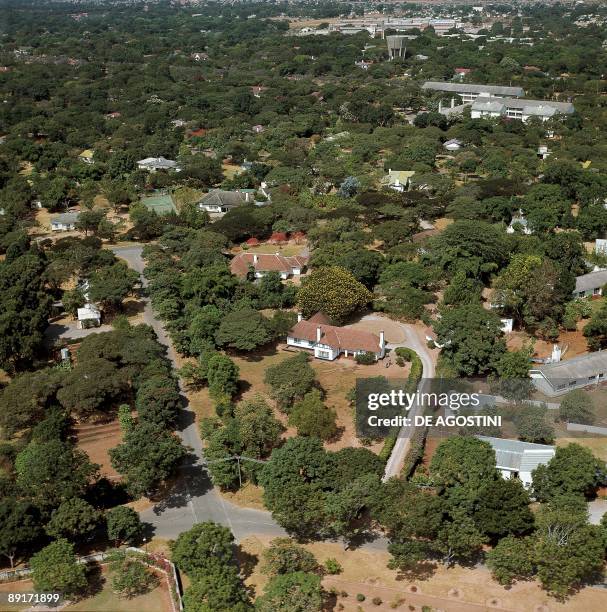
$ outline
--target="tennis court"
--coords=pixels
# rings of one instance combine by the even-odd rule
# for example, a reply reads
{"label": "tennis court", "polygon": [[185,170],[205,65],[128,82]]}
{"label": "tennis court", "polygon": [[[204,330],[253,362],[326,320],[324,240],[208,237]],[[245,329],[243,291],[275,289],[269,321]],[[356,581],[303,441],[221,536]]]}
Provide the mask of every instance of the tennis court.
{"label": "tennis court", "polygon": [[142,203],[150,210],[154,211],[159,215],[164,215],[172,212],[176,212],[176,207],[172,197],[169,193],[164,195],[160,194],[158,195],[148,196],[141,199]]}

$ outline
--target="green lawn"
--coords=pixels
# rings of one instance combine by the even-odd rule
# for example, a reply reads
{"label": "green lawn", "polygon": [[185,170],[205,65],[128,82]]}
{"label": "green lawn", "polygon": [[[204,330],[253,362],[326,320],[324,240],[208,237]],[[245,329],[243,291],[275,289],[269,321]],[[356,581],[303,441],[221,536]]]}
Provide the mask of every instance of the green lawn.
{"label": "green lawn", "polygon": [[[122,599],[112,592],[111,583],[107,578],[107,574],[103,573],[104,580],[101,589],[97,594],[64,608],[66,610],[77,612],[167,612],[171,610],[166,581],[159,587],[147,594],[130,599]],[[26,580],[17,582],[0,584],[0,593],[32,591],[33,587],[31,581]],[[31,608],[31,605],[9,605],[4,600],[0,605],[0,610],[19,612]]]}

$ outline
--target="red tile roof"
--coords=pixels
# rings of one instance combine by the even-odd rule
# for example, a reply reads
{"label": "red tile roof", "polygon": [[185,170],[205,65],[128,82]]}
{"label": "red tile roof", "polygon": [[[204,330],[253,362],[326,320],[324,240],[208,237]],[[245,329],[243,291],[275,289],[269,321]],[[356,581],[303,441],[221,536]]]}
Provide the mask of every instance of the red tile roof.
{"label": "red tile roof", "polygon": [[[232,260],[230,264],[230,268],[233,274],[245,278],[251,266],[257,271],[262,272],[276,271],[281,272],[292,273],[293,268],[302,268],[306,266],[309,258],[306,256],[296,256],[286,257],[280,254],[265,254],[261,253],[257,254],[247,252],[237,254]],[[257,261],[254,260],[257,256]]]}
{"label": "red tile roof", "polygon": [[317,328],[320,327],[321,331],[321,343],[330,346],[333,350],[364,351],[378,354],[381,350],[379,337],[373,333],[346,327],[340,327],[322,323],[312,320],[318,315],[314,315],[310,320],[303,320],[298,322],[289,332],[289,336],[296,338],[315,342],[317,338]]}
{"label": "red tile roof", "polygon": [[246,241],[246,244],[250,246],[254,246],[259,245],[259,240],[253,236]]}

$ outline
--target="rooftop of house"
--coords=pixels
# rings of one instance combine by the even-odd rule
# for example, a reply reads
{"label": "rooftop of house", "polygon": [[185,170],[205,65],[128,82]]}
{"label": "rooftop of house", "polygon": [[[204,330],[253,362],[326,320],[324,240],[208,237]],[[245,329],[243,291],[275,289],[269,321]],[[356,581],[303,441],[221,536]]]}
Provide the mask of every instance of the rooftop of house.
{"label": "rooftop of house", "polygon": [[563,113],[570,114],[574,112],[574,105],[568,102],[561,102],[541,100],[519,99],[494,97],[490,98],[478,98],[472,103],[471,110],[488,110],[500,112],[506,108],[513,109],[520,109],[525,114],[550,116],[559,113]]}
{"label": "rooftop of house", "polygon": [[582,275],[576,277],[575,288],[575,292],[588,291],[607,284],[607,270],[601,270]]}
{"label": "rooftop of house", "polygon": [[91,159],[94,157],[94,151],[90,149],[85,149],[87,150],[83,150],[79,155],[80,158]]}
{"label": "rooftop of house", "polygon": [[100,309],[94,304],[90,303],[86,303],[82,308],[77,308],[77,317],[79,321],[90,319],[98,319],[101,315]]}
{"label": "rooftop of house", "polygon": [[524,90],[520,87],[516,87],[493,85],[471,84],[466,84],[449,82],[433,81],[427,81],[421,87],[425,90],[435,90],[456,93],[476,93],[481,94],[483,93],[498,96],[500,95],[520,97],[524,95]]}
{"label": "rooftop of house", "polygon": [[251,267],[256,271],[261,272],[269,272],[274,271],[278,272],[291,273],[294,268],[301,269],[307,265],[309,258],[307,255],[290,256],[284,256],[278,253],[273,254],[244,252],[236,255],[230,262],[230,268],[233,274],[244,278],[248,273]]}
{"label": "rooftop of house", "polygon": [[477,436],[477,438],[490,444],[495,452],[496,456],[496,465],[498,468],[511,470],[515,471],[530,472],[540,465],[548,462],[555,455],[555,447],[553,446],[523,442],[518,440],[506,439],[483,436]]}
{"label": "rooftop of house", "polygon": [[51,219],[51,224],[73,224],[77,222],[79,218],[80,214],[79,212],[66,212],[68,213],[63,213],[55,215]]}
{"label": "rooftop of house", "polygon": [[607,351],[597,351],[562,361],[553,363],[546,364],[533,368],[542,374],[546,379],[552,383],[565,382],[573,380],[587,379],[600,373],[607,373]]}
{"label": "rooftop of house", "polygon": [[167,159],[161,156],[162,157],[151,157],[143,159],[138,161],[137,164],[142,165],[151,166],[161,168],[174,168],[177,166],[177,162],[172,160]]}
{"label": "rooftop of house", "polygon": [[415,171],[397,170],[389,170],[387,174],[383,178],[383,182],[388,183],[392,183],[397,181],[402,184],[406,184],[415,174]]}
{"label": "rooftop of house", "polygon": [[460,140],[455,138],[456,139],[451,139],[444,142],[443,145],[444,147],[451,146],[462,146],[463,143]]}
{"label": "rooftop of house", "polygon": [[217,206],[223,208],[232,208],[246,204],[246,195],[241,191],[235,191],[213,190],[203,196],[199,202],[199,206]]}
{"label": "rooftop of house", "polygon": [[322,313],[318,313],[308,320],[300,320],[289,332],[289,336],[300,339],[316,342],[319,327],[321,331],[321,339],[320,344],[327,345],[336,350],[363,351],[374,353],[379,353],[381,349],[379,336],[367,331],[354,329],[349,327],[342,327],[331,325],[326,317]]}

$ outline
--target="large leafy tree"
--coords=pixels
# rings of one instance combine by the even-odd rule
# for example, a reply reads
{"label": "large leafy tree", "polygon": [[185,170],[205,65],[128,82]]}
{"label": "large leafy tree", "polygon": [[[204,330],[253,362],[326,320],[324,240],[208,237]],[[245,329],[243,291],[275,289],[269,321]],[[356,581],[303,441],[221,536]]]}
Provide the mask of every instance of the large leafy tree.
{"label": "large leafy tree", "polygon": [[502,230],[482,221],[474,220],[458,220],[447,228],[431,241],[427,256],[428,260],[450,275],[460,272],[465,272],[467,276],[478,278],[486,278],[501,267],[507,259],[509,250],[507,239]]}
{"label": "large leafy tree", "polygon": [[69,540],[77,541],[90,535],[95,529],[100,522],[101,516],[91,505],[84,500],[79,498],[70,498],[61,503],[57,509],[53,511],[50,521],[46,526],[46,532],[51,536],[57,538],[65,538]]}
{"label": "large leafy tree", "polygon": [[301,400],[295,403],[289,415],[289,424],[297,428],[298,435],[307,436],[315,436],[323,440],[329,440],[337,433],[336,415],[335,411],[327,406],[323,403],[321,394],[318,389],[313,389],[306,394]]}
{"label": "large leafy tree", "polygon": [[41,254],[33,249],[16,257],[12,255],[9,247],[6,259],[0,263],[0,367],[10,370],[29,365],[37,355],[43,341],[43,335],[47,325],[52,298],[45,290],[43,277],[45,263]]}
{"label": "large leafy tree", "polygon": [[50,592],[59,592],[66,596],[81,594],[87,585],[85,565],[77,563],[73,547],[67,540],[60,539],[52,543],[34,555],[30,561],[34,585],[36,590]]}
{"label": "large leafy tree", "polygon": [[176,436],[162,427],[152,423],[142,422],[126,432],[122,443],[109,451],[112,465],[121,474],[126,478],[128,488],[131,493],[138,496],[152,493],[174,473],[187,452]]}
{"label": "large leafy tree", "polygon": [[47,508],[57,506],[65,499],[79,496],[84,493],[88,485],[96,475],[98,466],[90,462],[87,455],[83,452],[74,448],[71,444],[56,439],[46,442],[31,441],[17,456],[15,462],[15,468],[17,475],[17,486],[40,507]]}
{"label": "large leafy tree", "polygon": [[215,335],[215,339],[218,345],[245,351],[250,351],[268,342],[271,338],[266,319],[262,314],[255,310],[249,309],[243,309],[231,312],[224,316]]}
{"label": "large leafy tree", "polygon": [[318,438],[306,438],[297,437],[288,439],[284,446],[274,450],[268,463],[265,464],[259,476],[260,483],[264,488],[264,503],[281,526],[291,532],[301,535],[317,535],[324,526],[323,513],[325,492],[332,488],[332,473],[333,463],[332,456],[323,449],[322,444]]}
{"label": "large leafy tree", "polygon": [[534,523],[533,515],[529,507],[530,499],[528,494],[521,482],[515,479],[505,479],[500,478],[486,482],[479,490],[477,506],[473,518],[481,532],[491,537],[500,537],[510,534],[521,534],[532,530]]}
{"label": "large leafy tree", "polygon": [[119,544],[125,542],[131,545],[137,544],[142,532],[142,524],[136,511],[127,506],[118,506],[108,511],[106,515],[106,524],[109,539]]}
{"label": "large leafy tree", "polygon": [[318,312],[322,312],[336,322],[340,322],[356,311],[365,307],[372,300],[372,295],[366,287],[361,283],[348,271],[343,268],[335,266],[315,270],[303,280],[297,298],[298,306],[305,317],[309,317]]}
{"label": "large leafy tree", "polygon": [[266,371],[264,381],[270,388],[270,394],[279,404],[283,410],[288,410],[295,400],[303,398],[307,392],[311,390],[315,380],[315,370],[310,366],[308,356],[302,352],[297,355],[290,357],[275,365],[269,367]]}
{"label": "large leafy tree", "polygon": [[282,574],[287,574],[300,571],[305,572],[315,572],[318,568],[318,563],[313,554],[302,546],[297,544],[289,538],[276,538],[271,542],[269,547],[263,553],[263,566],[262,571],[270,576]]}
{"label": "large leafy tree", "polygon": [[238,574],[237,568],[230,565],[226,565],[196,573],[193,581],[184,594],[184,608],[186,612],[247,612],[253,609],[247,592]]}
{"label": "large leafy tree", "polygon": [[495,479],[497,475],[495,464],[495,453],[488,443],[473,437],[452,437],[440,443],[432,459],[430,466],[430,474],[433,482],[438,486],[444,488],[459,485],[479,485]]}
{"label": "large leafy tree", "polygon": [[189,530],[180,534],[178,538],[171,545],[171,557],[173,562],[182,570],[191,575],[203,574],[222,566],[231,565],[233,558],[233,551],[234,537],[228,528],[210,521],[196,524]]}
{"label": "large leafy tree", "polygon": [[109,310],[114,310],[119,309],[123,301],[133,290],[139,279],[139,275],[136,271],[132,270],[123,262],[119,261],[111,266],[105,267],[93,273],[90,277],[90,283],[89,296],[92,301],[101,303],[103,307]]}
{"label": "large leafy tree", "polygon": [[592,494],[600,484],[604,482],[607,477],[607,470],[605,462],[595,457],[589,449],[573,442],[564,447],[557,447],[554,457],[545,465],[538,466],[532,473],[534,493],[541,500],[548,500],[557,496],[570,494],[583,496]]}
{"label": "large leafy tree", "polygon": [[530,537],[520,538],[511,535],[501,539],[495,547],[487,553],[487,564],[491,571],[493,578],[503,585],[509,586],[514,582],[520,580],[530,579],[535,571],[534,556],[534,539]]}
{"label": "large leafy tree", "polygon": [[462,306],[445,311],[439,321],[435,323],[434,328],[437,335],[437,342],[443,346],[441,355],[445,357],[458,374],[470,376],[477,374],[486,374],[491,372],[506,349],[501,328],[499,317],[476,304]]}
{"label": "large leafy tree", "polygon": [[7,558],[13,568],[15,560],[24,555],[28,545],[34,541],[40,534],[41,530],[40,521],[37,510],[28,502],[19,500],[13,497],[4,497],[0,502],[0,554]]}

